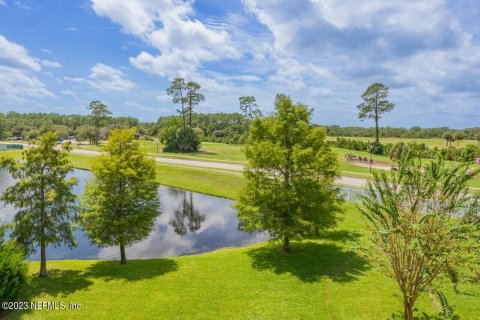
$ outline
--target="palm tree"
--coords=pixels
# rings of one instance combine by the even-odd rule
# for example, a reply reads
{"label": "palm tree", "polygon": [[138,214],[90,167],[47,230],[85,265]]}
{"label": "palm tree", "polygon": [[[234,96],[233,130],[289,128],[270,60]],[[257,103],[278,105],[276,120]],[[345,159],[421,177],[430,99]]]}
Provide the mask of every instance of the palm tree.
{"label": "palm tree", "polygon": [[464,139],[465,137],[463,133],[459,131],[460,132],[456,132],[454,138],[454,140],[458,141],[457,142],[457,146],[459,145],[460,141]]}
{"label": "palm tree", "polygon": [[448,133],[445,133],[443,137],[446,141],[446,145],[448,148],[449,144],[451,145],[452,140],[453,142],[453,135],[451,133],[447,132]]}

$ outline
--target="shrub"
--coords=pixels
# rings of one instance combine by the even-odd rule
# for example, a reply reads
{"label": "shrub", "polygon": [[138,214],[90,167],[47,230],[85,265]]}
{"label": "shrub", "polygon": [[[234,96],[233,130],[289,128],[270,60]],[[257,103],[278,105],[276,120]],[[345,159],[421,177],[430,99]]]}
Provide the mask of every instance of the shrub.
{"label": "shrub", "polygon": [[379,154],[379,155],[383,154],[383,145],[379,142],[373,142],[375,143],[371,143],[369,152],[373,154]]}
{"label": "shrub", "polygon": [[4,237],[6,232],[6,226],[4,225],[0,227],[0,301],[4,302],[7,301],[15,301],[19,296],[21,291],[29,279],[27,265],[25,261],[25,254],[21,247],[12,240],[4,241]]}
{"label": "shrub", "polygon": [[200,140],[194,130],[190,128],[178,128],[173,126],[169,127],[162,132],[160,139],[164,146],[163,150],[169,152],[195,152],[199,150],[200,144]]}
{"label": "shrub", "polygon": [[463,149],[462,149],[460,157],[462,161],[474,161],[479,154],[479,148],[474,145],[470,144],[469,144]]}

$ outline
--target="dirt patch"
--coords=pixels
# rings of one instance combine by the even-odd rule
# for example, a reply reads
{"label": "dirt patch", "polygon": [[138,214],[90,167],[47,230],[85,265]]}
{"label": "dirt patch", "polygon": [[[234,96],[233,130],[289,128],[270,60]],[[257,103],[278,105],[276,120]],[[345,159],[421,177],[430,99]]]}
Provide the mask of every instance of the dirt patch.
{"label": "dirt patch", "polygon": [[[371,165],[372,168],[380,169],[385,170],[391,170],[394,166],[391,164],[379,162],[373,162]],[[362,161],[357,159],[353,159],[347,162],[358,166],[370,168],[370,164],[369,161]]]}

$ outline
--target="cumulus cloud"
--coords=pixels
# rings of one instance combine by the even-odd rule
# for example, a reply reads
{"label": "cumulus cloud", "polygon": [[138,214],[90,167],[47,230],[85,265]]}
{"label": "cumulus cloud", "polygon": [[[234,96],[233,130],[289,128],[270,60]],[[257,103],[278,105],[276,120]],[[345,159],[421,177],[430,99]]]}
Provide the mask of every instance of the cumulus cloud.
{"label": "cumulus cloud", "polygon": [[461,18],[453,14],[450,6],[443,0],[421,1],[389,1],[377,0],[367,1],[301,0],[297,1],[257,0],[243,0],[246,10],[257,18],[272,34],[273,60],[276,70],[269,80],[287,87],[292,93],[306,97],[302,100],[316,101],[311,98],[319,94],[322,105],[344,111],[354,117],[356,103],[364,89],[374,81],[384,82],[391,87],[392,98],[397,99],[400,116],[407,118],[411,108],[417,105],[427,106],[432,111],[447,112],[447,105],[455,105],[457,111],[468,112],[479,103],[478,95],[480,67],[478,40],[465,30]]}
{"label": "cumulus cloud", "polygon": [[45,84],[35,76],[35,72],[41,71],[41,66],[38,59],[30,56],[26,48],[23,46],[7,39],[0,34],[0,95],[3,104],[9,104],[8,108],[13,104],[31,103],[33,99],[56,98],[54,94],[46,88]]}
{"label": "cumulus cloud", "polygon": [[0,92],[2,96],[6,98],[7,101],[16,102],[21,101],[25,101],[25,98],[54,98],[55,96],[53,93],[46,89],[45,85],[40,80],[35,77],[30,75],[24,70],[0,65]]}
{"label": "cumulus cloud", "polygon": [[110,0],[92,0],[93,9],[98,15],[107,17],[121,26],[123,31],[138,37],[159,51],[159,53],[151,53],[143,51],[136,56],[130,58],[130,63],[135,67],[143,71],[164,76],[172,77],[187,74],[194,72],[205,62],[239,58],[241,54],[234,46],[228,33],[220,28],[210,27],[198,20],[189,18],[195,13],[192,7],[193,1],[163,0],[154,1],[142,0],[136,0],[121,2]]}
{"label": "cumulus cloud", "polygon": [[40,71],[41,67],[37,60],[33,58],[29,55],[27,50],[22,46],[5,38],[4,36],[0,35],[0,62],[2,62],[16,66],[36,71]]}
{"label": "cumulus cloud", "polygon": [[91,72],[89,76],[85,78],[73,77],[66,77],[65,80],[80,83],[86,83],[91,87],[99,90],[103,92],[111,91],[115,91],[122,92],[130,91],[135,85],[131,80],[124,79],[124,73],[120,70],[104,64],[98,63],[92,67]]}

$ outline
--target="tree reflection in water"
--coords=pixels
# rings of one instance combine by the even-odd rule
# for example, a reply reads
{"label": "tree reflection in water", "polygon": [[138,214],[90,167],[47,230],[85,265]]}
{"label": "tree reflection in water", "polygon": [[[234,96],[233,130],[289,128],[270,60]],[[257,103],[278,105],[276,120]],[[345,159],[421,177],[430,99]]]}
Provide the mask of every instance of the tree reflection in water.
{"label": "tree reflection in water", "polygon": [[187,231],[194,232],[200,229],[201,225],[205,220],[205,215],[202,215],[199,210],[195,208],[193,200],[193,193],[181,190],[171,189],[171,193],[178,199],[179,199],[178,204],[179,202],[178,208],[174,210],[174,217],[170,220],[170,224],[173,228],[176,233],[180,235],[185,235]]}

